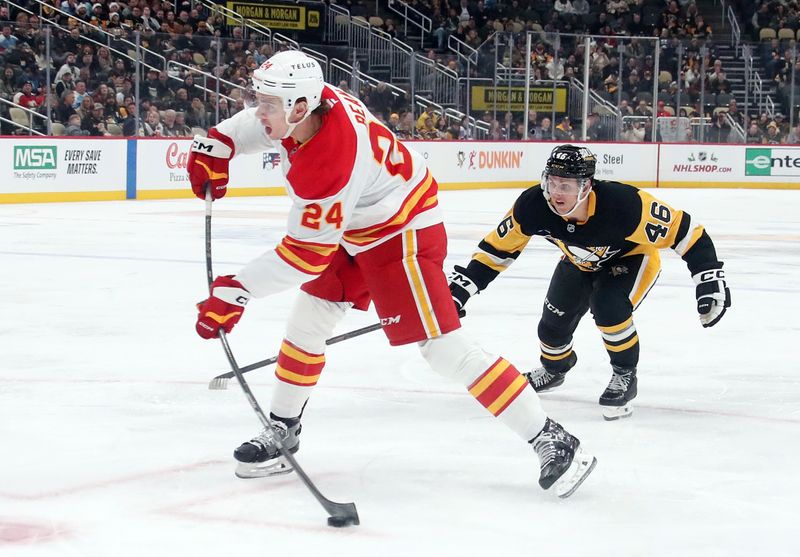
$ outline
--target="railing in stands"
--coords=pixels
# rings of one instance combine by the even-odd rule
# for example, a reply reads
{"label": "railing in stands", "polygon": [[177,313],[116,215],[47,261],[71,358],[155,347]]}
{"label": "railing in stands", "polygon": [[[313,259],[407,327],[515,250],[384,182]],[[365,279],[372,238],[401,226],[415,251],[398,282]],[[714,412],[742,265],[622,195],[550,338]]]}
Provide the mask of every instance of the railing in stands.
{"label": "railing in stands", "polygon": [[[6,99],[0,98],[0,104],[8,105],[10,120],[0,115],[0,120],[21,129],[27,130],[29,136],[31,135],[46,136],[51,128],[51,121],[48,117],[28,108],[19,105]],[[18,111],[23,114],[27,115],[27,124],[14,117],[13,111]],[[34,122],[34,117],[42,121],[42,125],[41,129],[46,130],[46,134],[35,129]]]}
{"label": "railing in stands", "polygon": [[749,108],[750,102],[749,95],[751,91],[753,95],[753,101],[757,105],[759,112],[766,112],[770,119],[775,113],[775,105],[773,99],[765,92],[763,80],[755,69],[752,49],[749,45],[743,44],[741,48],[741,55],[745,63],[745,114],[750,114]]}
{"label": "railing in stands", "polygon": [[350,44],[350,26],[351,18],[349,10],[334,4],[329,4],[327,7],[325,37],[328,43],[345,43]]}
{"label": "railing in stands", "polygon": [[731,44],[734,48],[734,53],[738,56],[741,43],[741,32],[737,16],[732,6],[727,6],[727,18],[731,28]]}
{"label": "railing in stands", "polygon": [[[128,46],[128,54],[127,58],[131,58],[131,52],[138,50],[146,55],[160,60],[162,69],[166,69],[166,57],[154,51],[138,46],[133,42],[121,36],[122,28],[119,33],[110,32],[103,28],[89,22],[81,21],[80,25],[84,26],[102,36],[106,37],[107,42],[106,47],[110,48],[112,41],[117,41]],[[68,18],[74,18],[73,15],[42,0],[33,0],[39,7],[39,17],[41,21],[64,30],[61,26],[50,20],[43,13],[45,8]],[[89,38],[82,34],[82,39],[89,40],[97,44],[102,44],[95,40]]]}
{"label": "railing in stands", "polygon": [[227,22],[228,19],[235,21],[242,28],[243,34],[243,38],[247,39],[251,33],[255,33],[267,41],[272,42],[272,33],[271,29],[256,21],[248,19],[222,4],[218,4],[208,0],[192,0],[192,8],[196,4],[201,5],[212,13],[217,13],[225,17]]}
{"label": "railing in stands", "polygon": [[[419,33],[420,48],[424,43],[425,33],[431,34],[432,29],[432,20],[421,12],[410,6],[401,0],[388,0],[388,8],[403,18],[403,33],[406,38],[411,38],[416,40],[417,38],[413,33]],[[408,32],[409,23],[412,28],[412,34]]]}
{"label": "railing in stands", "polygon": [[416,88],[418,92],[426,91],[431,101],[444,105],[452,105],[458,108],[458,73],[419,54],[414,54]]}

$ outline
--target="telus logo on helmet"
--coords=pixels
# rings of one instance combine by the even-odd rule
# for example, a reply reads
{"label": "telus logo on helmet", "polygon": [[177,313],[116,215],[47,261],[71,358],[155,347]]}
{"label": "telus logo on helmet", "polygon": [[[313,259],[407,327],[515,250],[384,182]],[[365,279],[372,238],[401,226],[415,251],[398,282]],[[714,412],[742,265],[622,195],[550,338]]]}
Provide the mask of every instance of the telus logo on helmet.
{"label": "telus logo on helmet", "polygon": [[292,64],[291,67],[293,69],[300,69],[313,68],[315,64],[311,63],[301,63],[297,64]]}

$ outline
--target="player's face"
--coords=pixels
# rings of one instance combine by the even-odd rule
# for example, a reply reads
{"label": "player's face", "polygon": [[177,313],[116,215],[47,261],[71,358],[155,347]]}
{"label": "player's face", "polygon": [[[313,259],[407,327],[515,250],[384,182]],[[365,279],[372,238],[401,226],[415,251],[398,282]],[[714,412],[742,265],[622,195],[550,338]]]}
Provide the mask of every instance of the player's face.
{"label": "player's face", "polygon": [[550,176],[547,178],[550,201],[559,214],[566,214],[574,208],[577,202],[580,191],[580,187],[577,178],[568,178],[557,176]]}
{"label": "player's face", "polygon": [[281,139],[286,132],[288,127],[286,122],[284,109],[282,100],[278,97],[258,93],[256,96],[257,103],[256,116],[265,128],[267,135],[272,139]]}

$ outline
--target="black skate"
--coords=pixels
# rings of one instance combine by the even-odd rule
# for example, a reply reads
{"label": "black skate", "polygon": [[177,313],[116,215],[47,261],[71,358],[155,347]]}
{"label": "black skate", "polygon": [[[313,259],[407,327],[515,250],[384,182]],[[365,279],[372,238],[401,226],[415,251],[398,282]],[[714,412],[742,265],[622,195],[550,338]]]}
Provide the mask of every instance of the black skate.
{"label": "black skate", "polygon": [[540,474],[539,483],[542,488],[546,490],[553,486],[558,497],[566,498],[573,494],[593,470],[597,461],[595,457],[584,452],[580,446],[580,442],[577,438],[566,432],[560,424],[548,418],[543,429],[535,438],[530,441],[540,460]]}
{"label": "black skate", "polygon": [[[262,432],[249,441],[242,444],[234,452],[234,457],[239,463],[235,472],[236,477],[247,479],[265,477],[293,472],[293,469],[281,455],[275,442],[275,437],[271,428],[265,428]],[[293,454],[299,449],[299,441],[298,437],[301,431],[301,426],[299,418],[288,419],[280,418],[271,413],[270,420],[284,448]]]}
{"label": "black skate", "polygon": [[544,366],[537,368],[530,372],[523,374],[536,392],[545,392],[560,386],[564,381],[566,373],[577,363],[577,354],[573,351],[565,360],[559,369],[548,369]]}
{"label": "black skate", "polygon": [[603,416],[605,420],[609,421],[628,417],[632,415],[633,407],[631,402],[637,395],[637,385],[636,368],[622,368],[617,366],[613,366],[613,374],[608,386],[600,397],[599,403],[603,408]]}

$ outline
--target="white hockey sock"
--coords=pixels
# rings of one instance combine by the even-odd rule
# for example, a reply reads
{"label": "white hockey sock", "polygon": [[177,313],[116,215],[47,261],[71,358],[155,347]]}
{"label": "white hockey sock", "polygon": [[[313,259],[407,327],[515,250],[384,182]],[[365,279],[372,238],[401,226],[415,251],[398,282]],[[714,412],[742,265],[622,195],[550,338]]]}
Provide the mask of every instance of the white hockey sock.
{"label": "white hockey sock", "polygon": [[493,357],[458,331],[454,332],[420,343],[421,352],[434,370],[465,385],[471,394],[490,412],[527,442],[536,436],[543,428],[547,417],[541,406],[539,397],[527,381],[510,362],[502,358]]}
{"label": "white hockey sock", "polygon": [[280,417],[291,418],[299,416],[303,408],[319,378],[325,363],[325,341],[331,334],[335,326],[344,315],[350,304],[327,301],[300,291],[287,323],[286,336],[281,346],[275,373],[278,380],[272,395],[271,412]]}

